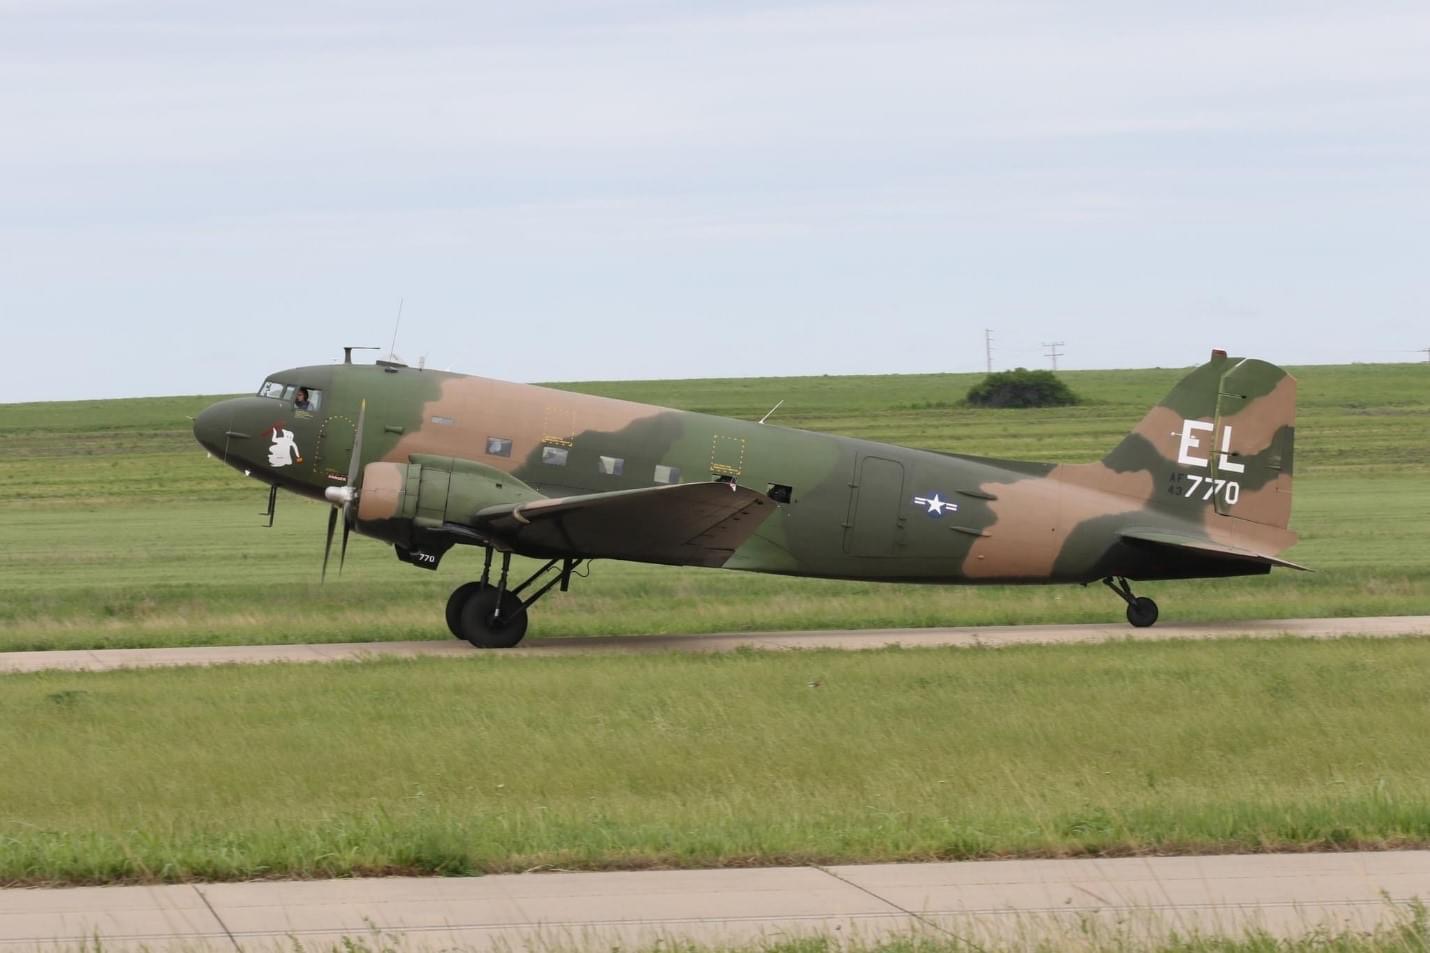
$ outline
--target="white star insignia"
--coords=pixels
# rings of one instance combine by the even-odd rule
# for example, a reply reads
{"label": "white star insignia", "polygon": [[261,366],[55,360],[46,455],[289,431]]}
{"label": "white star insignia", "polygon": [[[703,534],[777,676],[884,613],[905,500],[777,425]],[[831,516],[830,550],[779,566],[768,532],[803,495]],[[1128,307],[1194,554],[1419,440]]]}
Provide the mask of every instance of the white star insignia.
{"label": "white star insignia", "polygon": [[959,504],[943,500],[937,492],[927,497],[917,496],[913,498],[913,502],[926,507],[928,515],[935,517],[940,517],[946,512],[957,512]]}

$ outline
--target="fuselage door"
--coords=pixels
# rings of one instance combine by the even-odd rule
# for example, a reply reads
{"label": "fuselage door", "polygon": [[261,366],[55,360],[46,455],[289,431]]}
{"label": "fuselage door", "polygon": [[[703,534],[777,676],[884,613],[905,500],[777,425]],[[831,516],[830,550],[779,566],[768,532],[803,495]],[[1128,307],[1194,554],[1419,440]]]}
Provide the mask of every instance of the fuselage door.
{"label": "fuselage door", "polygon": [[355,420],[343,414],[328,414],[323,417],[319,430],[318,447],[314,463],[314,471],[317,478],[325,484],[339,485],[346,479],[351,482],[346,472],[350,462],[355,436]]}
{"label": "fuselage door", "polygon": [[885,557],[894,555],[900,532],[902,507],[904,496],[904,469],[901,463],[881,457],[863,456],[859,461],[851,492],[844,547],[846,552],[855,556]]}

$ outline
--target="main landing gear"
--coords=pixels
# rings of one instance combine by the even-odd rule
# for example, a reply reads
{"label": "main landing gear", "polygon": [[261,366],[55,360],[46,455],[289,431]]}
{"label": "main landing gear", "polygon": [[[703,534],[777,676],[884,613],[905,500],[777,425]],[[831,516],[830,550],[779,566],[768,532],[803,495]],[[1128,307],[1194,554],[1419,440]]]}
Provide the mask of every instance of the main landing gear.
{"label": "main landing gear", "polygon": [[1158,606],[1152,599],[1145,597],[1138,597],[1133,594],[1127,580],[1122,577],[1106,577],[1101,581],[1127,603],[1127,619],[1132,626],[1141,628],[1153,625],[1158,620]]}
{"label": "main landing gear", "polygon": [[[509,648],[519,643],[525,635],[528,623],[527,609],[558,584],[563,592],[568,590],[571,574],[584,560],[577,558],[552,559],[515,588],[507,588],[512,553],[503,552],[497,585],[491,585],[493,549],[487,546],[481,580],[460,585],[450,596],[446,608],[447,625],[454,636],[465,640],[479,648]],[[558,572],[524,600],[521,595],[559,564]]]}

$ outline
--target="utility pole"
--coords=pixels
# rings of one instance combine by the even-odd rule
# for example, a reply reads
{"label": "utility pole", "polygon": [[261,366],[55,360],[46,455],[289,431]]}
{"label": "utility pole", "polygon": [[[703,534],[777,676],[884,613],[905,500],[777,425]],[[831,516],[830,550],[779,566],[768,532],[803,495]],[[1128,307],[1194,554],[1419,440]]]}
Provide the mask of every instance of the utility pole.
{"label": "utility pole", "polygon": [[1065,353],[1057,350],[1060,347],[1065,346],[1065,342],[1058,341],[1056,342],[1044,342],[1042,346],[1049,349],[1046,354],[1052,360],[1052,369],[1055,373],[1058,368],[1057,359]]}
{"label": "utility pole", "polygon": [[992,374],[992,352],[993,348],[992,343],[993,333],[992,329],[985,329],[985,348],[987,373]]}
{"label": "utility pole", "polygon": [[1430,347],[1425,348],[1417,349],[1426,352],[1426,363],[1430,363]]}

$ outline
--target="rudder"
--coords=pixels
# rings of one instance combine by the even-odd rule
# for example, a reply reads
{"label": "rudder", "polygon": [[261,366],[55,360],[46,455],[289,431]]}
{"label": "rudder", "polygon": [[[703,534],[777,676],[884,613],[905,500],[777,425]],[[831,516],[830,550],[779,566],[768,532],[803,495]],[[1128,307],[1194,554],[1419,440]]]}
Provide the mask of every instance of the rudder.
{"label": "rudder", "polygon": [[1171,496],[1212,504],[1217,515],[1285,530],[1291,514],[1296,380],[1280,367],[1255,359],[1230,357],[1216,350],[1209,362],[1195,369],[1174,388],[1102,462],[1114,471],[1151,470],[1155,484]]}

